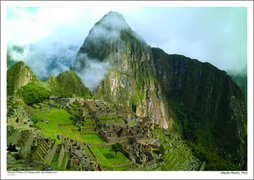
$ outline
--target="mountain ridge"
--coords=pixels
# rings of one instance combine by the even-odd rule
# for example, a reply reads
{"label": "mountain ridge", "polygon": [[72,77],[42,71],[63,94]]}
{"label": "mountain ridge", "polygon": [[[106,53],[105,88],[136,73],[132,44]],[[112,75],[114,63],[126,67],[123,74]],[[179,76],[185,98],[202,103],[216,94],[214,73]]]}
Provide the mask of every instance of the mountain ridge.
{"label": "mountain ridge", "polygon": [[[154,120],[161,127],[168,128],[183,133],[186,139],[196,143],[213,152],[215,152],[224,158],[229,159],[234,163],[242,166],[244,162],[243,154],[246,154],[246,142],[240,141],[247,133],[247,114],[242,93],[239,88],[231,79],[224,70],[223,72],[209,63],[204,63],[186,57],[181,55],[169,55],[159,48],[153,48],[136,38],[131,29],[119,31],[120,36],[104,40],[89,33],[80,49],[79,53],[86,53],[88,57],[96,58],[101,61],[113,61],[111,69],[99,86],[98,90],[94,92],[96,97],[107,101],[120,103],[128,107],[140,116],[148,116]],[[213,129],[218,127],[228,132],[220,133]],[[80,65],[79,70],[86,69],[85,65]],[[79,62],[85,64],[86,59],[79,59]],[[234,148],[234,141],[238,143]],[[75,62],[74,60],[73,67],[75,69]],[[97,24],[96,22],[92,30]]]}

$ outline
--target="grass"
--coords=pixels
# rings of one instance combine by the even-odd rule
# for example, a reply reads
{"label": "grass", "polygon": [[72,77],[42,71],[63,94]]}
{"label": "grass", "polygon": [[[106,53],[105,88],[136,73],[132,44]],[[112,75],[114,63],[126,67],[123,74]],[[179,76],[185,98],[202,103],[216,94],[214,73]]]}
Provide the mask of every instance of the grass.
{"label": "grass", "polygon": [[138,122],[133,122],[128,125],[131,125],[138,124],[136,123]]}
{"label": "grass", "polygon": [[92,120],[91,122],[84,122],[84,124],[89,124],[93,125],[93,124]]}
{"label": "grass", "polygon": [[79,106],[73,103],[71,105],[78,109],[79,108],[81,108]]}
{"label": "grass", "polygon": [[101,116],[97,116],[98,119],[107,119],[107,116],[105,115]]}
{"label": "grass", "polygon": [[93,143],[91,144],[96,143],[104,143],[104,141],[96,134],[86,134],[88,135],[81,134],[83,135],[80,135],[83,141],[84,142],[89,143]]}
{"label": "grass", "polygon": [[73,140],[77,140],[81,142],[87,142],[89,141],[93,143],[100,143],[104,141],[100,140],[98,136],[97,137],[90,138],[92,137],[84,137],[84,135],[81,135],[77,132],[71,130],[73,129],[77,129],[77,127],[73,125],[67,126],[57,126],[57,124],[63,124],[72,123],[73,121],[69,119],[70,115],[68,112],[62,109],[50,109],[49,112],[48,112],[37,114],[37,116],[43,119],[45,119],[49,121],[49,123],[47,124],[43,122],[39,121],[38,124],[44,132],[47,137],[51,137],[52,139],[56,139],[58,144],[60,144],[61,143],[59,139],[57,137],[58,134],[60,134],[64,136],[72,138]]}
{"label": "grass", "polygon": [[56,161],[52,161],[50,165],[54,167],[57,167],[58,162]]}
{"label": "grass", "polygon": [[113,168],[111,164],[105,157],[101,152],[96,146],[90,146],[90,147],[94,154],[96,154],[97,157],[101,163],[102,166],[105,167]]}
{"label": "grass", "polygon": [[65,170],[65,167],[64,167],[66,159],[67,159],[68,155],[69,154],[65,154],[62,160],[62,162],[59,168],[61,170]]}
{"label": "grass", "polygon": [[93,120],[91,119],[87,119],[84,121],[89,122],[93,122]]}
{"label": "grass", "polygon": [[74,129],[79,130],[79,127],[75,126],[74,127],[73,125],[72,130],[76,130]]}
{"label": "grass", "polygon": [[126,163],[126,162],[130,162],[130,160],[121,153],[123,152],[118,152],[117,155],[117,157],[115,157],[115,152],[111,152],[110,149],[112,148],[108,147],[102,147],[98,148],[100,151],[104,156],[112,165]]}

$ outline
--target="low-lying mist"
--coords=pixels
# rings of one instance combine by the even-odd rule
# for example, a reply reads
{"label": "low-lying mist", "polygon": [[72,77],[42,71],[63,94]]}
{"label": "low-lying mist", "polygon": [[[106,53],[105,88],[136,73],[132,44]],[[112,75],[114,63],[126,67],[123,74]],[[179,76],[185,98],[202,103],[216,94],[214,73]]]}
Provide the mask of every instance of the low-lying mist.
{"label": "low-lying mist", "polygon": [[85,68],[79,71],[75,71],[82,80],[85,85],[86,86],[88,87],[90,91],[94,92],[98,87],[100,82],[105,78],[105,76],[109,71],[111,67],[111,66],[110,62],[102,62],[96,59],[92,59],[90,58],[85,54],[78,53],[77,60],[75,66],[76,67],[80,67],[80,61],[84,62],[85,64]]}
{"label": "low-lying mist", "polygon": [[[41,81],[45,81],[51,74],[56,77],[62,72],[69,70],[71,66],[74,59],[81,60],[85,62],[85,68],[80,71],[76,71],[77,75],[81,78],[85,86],[87,86],[93,93],[98,87],[100,82],[104,79],[105,75],[109,72],[110,67],[111,67],[109,62],[101,62],[96,59],[92,59],[88,58],[86,54],[79,53],[77,57],[78,50],[78,46],[71,46],[65,47],[55,43],[47,46],[43,46],[46,44],[36,43],[33,44],[26,45],[20,46],[15,46],[8,48],[8,54],[13,60],[18,61],[24,61],[25,63]],[[78,68],[81,65],[77,64]]]}

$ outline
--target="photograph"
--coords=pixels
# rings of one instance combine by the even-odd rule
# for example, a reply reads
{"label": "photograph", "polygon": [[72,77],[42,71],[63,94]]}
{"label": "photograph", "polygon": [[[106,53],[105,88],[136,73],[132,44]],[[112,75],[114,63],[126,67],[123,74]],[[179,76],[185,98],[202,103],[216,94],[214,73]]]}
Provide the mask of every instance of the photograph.
{"label": "photograph", "polygon": [[211,2],[167,1],[163,2],[149,1],[77,1],[1,2],[1,148],[1,177],[15,179],[35,179],[39,178],[66,179],[175,179],[205,179],[209,178],[236,179],[253,178],[253,16],[253,1]]}

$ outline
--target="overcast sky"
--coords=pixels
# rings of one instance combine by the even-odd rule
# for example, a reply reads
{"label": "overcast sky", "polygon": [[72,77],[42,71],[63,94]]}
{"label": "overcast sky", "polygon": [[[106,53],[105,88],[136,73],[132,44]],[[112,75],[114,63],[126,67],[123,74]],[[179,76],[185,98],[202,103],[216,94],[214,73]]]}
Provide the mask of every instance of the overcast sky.
{"label": "overcast sky", "polygon": [[247,7],[149,7],[112,7],[108,6],[104,7],[85,7],[84,4],[77,6],[65,6],[54,7],[40,6],[35,8],[27,7],[11,7],[7,8],[7,45],[20,45],[43,41],[46,48],[51,46],[48,44],[59,43],[64,47],[71,45],[81,46],[89,31],[98,20],[104,15],[110,11],[116,11],[122,14],[131,28],[144,38],[147,43],[153,47],[159,47],[169,54],[179,54],[205,62],[209,62],[222,70],[240,72],[246,67],[247,63]]}

